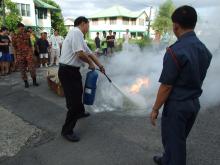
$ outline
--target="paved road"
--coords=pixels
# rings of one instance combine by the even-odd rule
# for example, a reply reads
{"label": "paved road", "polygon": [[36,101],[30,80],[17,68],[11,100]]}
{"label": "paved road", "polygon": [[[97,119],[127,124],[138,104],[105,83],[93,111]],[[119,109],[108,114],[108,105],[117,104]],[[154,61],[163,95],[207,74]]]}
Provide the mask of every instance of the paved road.
{"label": "paved road", "polygon": [[[22,148],[18,154],[13,157],[2,157],[0,160],[0,165],[91,165],[154,165],[151,158],[155,154],[159,154],[161,150],[160,125],[153,129],[149,122],[149,116],[133,116],[121,111],[94,113],[89,118],[80,120],[77,125],[76,132],[80,134],[82,140],[78,143],[71,143],[64,140],[60,135],[60,129],[66,114],[64,99],[55,95],[47,87],[44,77],[45,71],[40,71],[41,76],[40,80],[41,86],[37,88],[23,89],[23,84],[19,79],[18,73],[16,73],[6,78],[0,80],[0,105],[10,112],[31,125],[42,131],[36,138],[30,138],[28,143]],[[187,150],[188,156],[187,161],[187,165],[220,165],[220,119],[219,106],[214,106],[200,113],[195,125],[188,140]]]}

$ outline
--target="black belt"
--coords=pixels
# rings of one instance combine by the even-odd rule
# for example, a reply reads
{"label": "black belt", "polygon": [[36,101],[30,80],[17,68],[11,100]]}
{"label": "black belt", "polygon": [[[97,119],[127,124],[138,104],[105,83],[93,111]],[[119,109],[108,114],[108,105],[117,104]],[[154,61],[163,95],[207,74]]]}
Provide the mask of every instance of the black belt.
{"label": "black belt", "polygon": [[79,70],[80,68],[81,67],[77,67],[70,65],[59,63],[59,66],[62,67],[63,67],[71,69],[75,69]]}

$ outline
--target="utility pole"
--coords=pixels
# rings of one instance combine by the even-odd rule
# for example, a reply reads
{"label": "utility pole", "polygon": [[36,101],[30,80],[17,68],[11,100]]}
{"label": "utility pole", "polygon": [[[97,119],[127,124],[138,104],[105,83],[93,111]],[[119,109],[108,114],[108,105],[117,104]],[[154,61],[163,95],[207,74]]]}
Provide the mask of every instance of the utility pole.
{"label": "utility pole", "polygon": [[150,32],[151,20],[151,16],[152,8],[154,7],[150,6],[149,17],[148,23],[147,36],[150,37]]}

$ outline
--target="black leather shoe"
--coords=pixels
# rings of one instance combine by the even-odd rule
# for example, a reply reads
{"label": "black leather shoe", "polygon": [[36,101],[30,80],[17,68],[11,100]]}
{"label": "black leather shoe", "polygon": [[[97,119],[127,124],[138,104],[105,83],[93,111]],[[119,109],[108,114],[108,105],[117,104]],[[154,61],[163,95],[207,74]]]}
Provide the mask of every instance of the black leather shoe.
{"label": "black leather shoe", "polygon": [[29,88],[29,84],[27,80],[24,81],[25,85],[25,88]]}
{"label": "black leather shoe", "polygon": [[75,133],[71,133],[73,134],[61,134],[65,139],[72,142],[76,142],[80,141],[79,135],[78,137]]}
{"label": "black leather shoe", "polygon": [[89,117],[90,115],[90,113],[86,112],[84,113],[79,115],[78,119],[83,118]]}
{"label": "black leather shoe", "polygon": [[33,78],[33,86],[37,86],[35,87],[39,86],[39,85],[36,80],[36,78]]}
{"label": "black leather shoe", "polygon": [[154,162],[158,165],[162,165],[162,157],[160,156],[154,156],[153,158]]}

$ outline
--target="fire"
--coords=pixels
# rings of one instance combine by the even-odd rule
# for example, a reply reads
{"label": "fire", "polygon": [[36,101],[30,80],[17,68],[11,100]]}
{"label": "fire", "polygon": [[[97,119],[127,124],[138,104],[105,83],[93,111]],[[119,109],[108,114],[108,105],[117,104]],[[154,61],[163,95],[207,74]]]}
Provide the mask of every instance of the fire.
{"label": "fire", "polygon": [[129,92],[134,94],[139,93],[140,89],[143,87],[148,88],[149,86],[150,81],[149,80],[148,78],[138,78],[134,84],[129,88]]}

